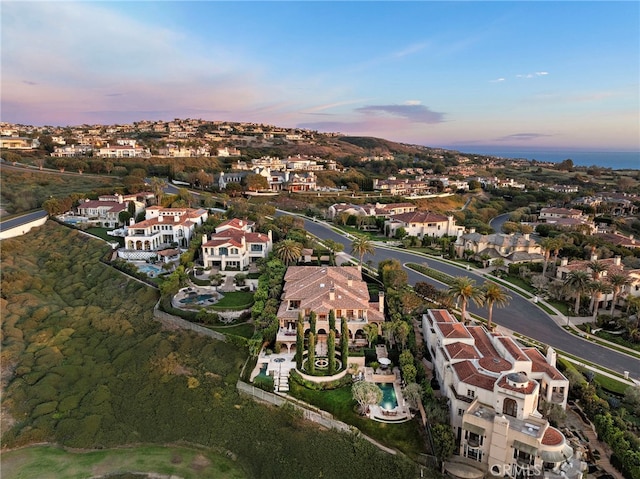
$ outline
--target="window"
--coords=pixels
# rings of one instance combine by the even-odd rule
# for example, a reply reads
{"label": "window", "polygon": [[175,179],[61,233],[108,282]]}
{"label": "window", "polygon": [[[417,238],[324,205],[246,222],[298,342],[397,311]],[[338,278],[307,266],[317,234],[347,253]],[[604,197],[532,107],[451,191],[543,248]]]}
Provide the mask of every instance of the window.
{"label": "window", "polygon": [[231,248],[231,254],[236,255],[238,254],[238,249],[236,248]]}
{"label": "window", "polygon": [[475,391],[473,390],[468,389],[467,392],[467,397],[474,398],[475,396]]}
{"label": "window", "polygon": [[219,248],[219,255],[228,255],[228,248],[224,247],[220,247],[222,248]]}
{"label": "window", "polygon": [[254,252],[259,252],[263,251],[263,248],[261,244],[252,244],[251,247],[251,251]]}
{"label": "window", "polygon": [[517,417],[517,403],[514,399],[508,398],[506,398],[503,403],[503,413],[512,417]]}
{"label": "window", "polygon": [[457,414],[458,412],[458,416],[463,416],[464,412],[464,410],[462,409],[458,409]]}

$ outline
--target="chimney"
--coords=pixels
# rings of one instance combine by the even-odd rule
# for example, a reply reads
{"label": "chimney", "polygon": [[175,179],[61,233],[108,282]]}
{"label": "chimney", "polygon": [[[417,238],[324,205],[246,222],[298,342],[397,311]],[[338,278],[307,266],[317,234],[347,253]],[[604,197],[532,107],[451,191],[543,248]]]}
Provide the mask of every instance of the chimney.
{"label": "chimney", "polygon": [[348,287],[350,287],[350,289],[353,285],[353,281],[351,277],[349,277],[347,281]]}
{"label": "chimney", "polygon": [[159,223],[163,222],[164,217],[161,215],[158,216],[158,221]]}
{"label": "chimney", "polygon": [[135,224],[135,220],[133,217],[129,219],[129,226],[133,226]]}
{"label": "chimney", "polygon": [[597,261],[598,259],[598,255],[594,253],[594,254],[591,255],[590,260],[591,261]]}
{"label": "chimney", "polygon": [[174,215],[174,222],[176,222],[176,223],[180,221],[180,216],[178,215]]}
{"label": "chimney", "polygon": [[331,301],[335,301],[335,288],[333,287],[331,287],[329,291],[329,300]]}
{"label": "chimney", "polygon": [[530,235],[529,233],[525,233],[523,236],[525,241],[526,239],[527,241],[530,240]]}
{"label": "chimney", "polygon": [[379,312],[384,313],[384,293],[383,291],[379,291],[379,308],[378,306]]}
{"label": "chimney", "polygon": [[614,265],[616,266],[620,266],[621,264],[621,256],[615,256],[614,259]]}
{"label": "chimney", "polygon": [[476,228],[469,228],[469,233],[472,234],[476,232]]}
{"label": "chimney", "polygon": [[272,241],[272,232],[270,229],[268,232],[268,237],[269,241]]}
{"label": "chimney", "polygon": [[561,262],[560,266],[567,266],[568,262],[568,258],[567,257],[563,257],[562,259],[561,257]]}
{"label": "chimney", "polygon": [[556,362],[557,354],[553,348],[549,347],[548,346],[546,357],[546,362],[551,365],[551,366],[556,367]]}

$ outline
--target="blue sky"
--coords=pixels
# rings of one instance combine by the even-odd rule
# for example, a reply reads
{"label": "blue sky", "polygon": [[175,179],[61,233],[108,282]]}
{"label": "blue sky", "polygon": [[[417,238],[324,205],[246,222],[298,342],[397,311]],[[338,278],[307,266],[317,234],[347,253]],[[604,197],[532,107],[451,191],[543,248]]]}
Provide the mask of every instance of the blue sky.
{"label": "blue sky", "polygon": [[379,137],[430,146],[464,147],[478,145],[524,148],[565,148],[640,151],[640,2],[632,2],[145,2],[1,2],[2,81],[0,118],[4,121],[40,125],[74,125],[86,123],[124,123],[146,119],[201,118],[209,120],[247,121]]}

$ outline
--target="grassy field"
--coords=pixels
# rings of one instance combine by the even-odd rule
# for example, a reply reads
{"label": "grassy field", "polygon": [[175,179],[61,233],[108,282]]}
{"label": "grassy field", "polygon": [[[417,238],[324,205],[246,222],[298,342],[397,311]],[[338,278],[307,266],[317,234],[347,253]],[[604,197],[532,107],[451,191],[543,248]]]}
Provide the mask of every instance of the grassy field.
{"label": "grassy field", "polygon": [[45,479],[83,479],[89,477],[98,477],[133,471],[177,476],[186,479],[208,478],[225,479],[242,479],[248,476],[232,459],[206,450],[179,446],[142,446],[86,452],[69,452],[57,447],[45,446],[34,446],[2,453],[2,478],[7,479],[32,478]]}
{"label": "grassy field", "polygon": [[106,177],[71,175],[62,176],[52,172],[46,172],[35,170],[15,170],[3,167],[0,177],[0,195],[4,208],[11,214],[27,211],[40,207],[44,201],[50,197],[66,197],[73,193],[89,192],[99,188],[112,190],[116,187],[122,186],[120,180],[112,177]]}
{"label": "grassy field", "polygon": [[2,344],[0,355],[3,377],[1,446],[8,449],[45,441],[82,449],[107,449],[130,444],[167,444],[185,441],[215,451],[231,451],[248,477],[281,479],[306,477],[359,478],[418,477],[417,467],[404,457],[392,456],[354,435],[322,430],[285,409],[270,408],[239,395],[235,386],[248,351],[189,331],[162,330],[151,314],[158,294],[154,289],[132,280],[98,260],[109,247],[102,242],[50,221],[27,235],[2,242],[1,274]]}
{"label": "grassy field", "polygon": [[253,293],[249,292],[235,291],[237,292],[231,292],[225,293],[221,299],[210,308],[216,310],[235,310],[246,309],[252,306],[253,302]]}

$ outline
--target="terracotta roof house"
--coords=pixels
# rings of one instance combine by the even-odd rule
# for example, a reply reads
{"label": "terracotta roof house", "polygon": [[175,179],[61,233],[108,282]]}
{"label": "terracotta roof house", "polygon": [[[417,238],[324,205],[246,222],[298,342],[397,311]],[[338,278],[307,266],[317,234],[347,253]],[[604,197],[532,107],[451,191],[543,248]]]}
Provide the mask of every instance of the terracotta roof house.
{"label": "terracotta roof house", "polygon": [[[590,260],[570,261],[566,258],[561,258],[561,262],[556,271],[556,279],[564,281],[572,271],[584,271],[592,275],[597,274],[592,271],[590,264],[597,261],[606,269],[599,273],[597,279],[608,283],[610,277],[614,274],[620,274],[627,277],[628,284],[622,288],[617,296],[616,302],[616,306],[623,306],[629,296],[640,296],[640,269],[625,269],[620,256],[604,259],[599,259],[595,254],[591,256]],[[599,300],[598,309],[606,307],[610,308],[610,303],[613,299],[613,293],[608,294],[601,294],[597,299]]]}
{"label": "terracotta roof house", "polygon": [[121,224],[119,218],[120,212],[128,210],[129,201],[133,201],[135,208],[134,216],[144,211],[144,203],[138,201],[136,197],[131,197],[130,195],[124,196],[119,194],[101,196],[96,200],[92,200],[86,199],[79,204],[76,209],[78,215],[87,219],[87,223],[100,223],[105,227],[117,227]]}
{"label": "terracotta roof house", "polygon": [[127,229],[125,240],[125,250],[153,252],[173,247],[187,248],[192,237],[196,227],[204,223],[208,217],[207,209],[177,208],[166,208],[153,206],[147,208],[145,213],[146,219],[138,223],[134,223],[133,218]]}
{"label": "terracotta roof house", "polygon": [[[281,304],[277,314],[279,325],[276,341],[282,346],[286,347],[288,352],[294,352],[296,344],[296,325],[299,315],[303,316],[305,333],[310,331],[309,317],[312,311],[316,314],[316,335],[319,343],[325,342],[329,331],[329,319],[330,311],[334,311],[336,321],[337,339],[343,334],[348,334],[351,345],[363,345],[367,343],[363,327],[367,324],[377,324],[381,335],[381,325],[384,321],[384,294],[380,293],[376,303],[370,300],[367,286],[358,267],[352,266],[293,266],[288,268],[284,278],[284,285]],[[341,331],[341,317],[347,318],[348,332]]]}
{"label": "terracotta roof house", "polygon": [[[545,356],[535,348],[525,348],[511,337],[489,332],[483,326],[466,326],[459,322],[446,310],[428,310],[421,320],[426,345],[431,355],[434,374],[441,386],[441,394],[448,398],[450,406],[450,421],[458,439],[459,446],[458,455],[444,466],[451,476],[469,478],[503,474],[505,467],[510,471],[516,466],[526,465],[544,472],[544,477],[555,478],[565,477],[578,479],[582,475],[571,470],[565,465],[573,455],[573,449],[560,431],[552,427],[538,410],[540,400],[566,408],[569,381],[555,368],[556,354],[550,347]],[[467,475],[459,475],[460,464],[471,467],[471,473],[467,468]]]}
{"label": "terracotta roof house", "polygon": [[399,203],[381,204],[382,203],[358,205],[343,203],[337,203],[330,206],[327,211],[328,218],[333,219],[340,214],[344,212],[351,215],[360,216],[366,216],[389,217],[393,215],[404,213],[413,212],[417,209],[417,206],[408,202]]}
{"label": "terracotta roof house", "polygon": [[481,260],[484,255],[488,255],[491,261],[498,258],[503,258],[506,264],[522,262],[539,262],[544,260],[541,248],[538,243],[527,234],[513,233],[515,234],[504,234],[500,233],[496,234],[484,235],[477,233],[473,228],[470,232],[459,236],[454,245],[457,257],[464,257],[465,251],[472,251],[474,256],[477,260]]}
{"label": "terracotta roof house", "polygon": [[407,235],[414,236],[421,238],[425,236],[432,237],[452,236],[456,237],[462,234],[464,230],[464,226],[457,226],[453,216],[445,216],[440,214],[424,211],[414,211],[395,215],[391,215],[385,223],[385,234],[390,237],[393,237],[398,229],[403,227]]}
{"label": "terracotta roof house", "polygon": [[220,224],[210,236],[203,235],[201,249],[203,266],[218,268],[222,271],[240,271],[248,269],[249,265],[261,258],[266,258],[273,247],[272,233],[264,234],[254,232],[254,222],[235,218]]}

